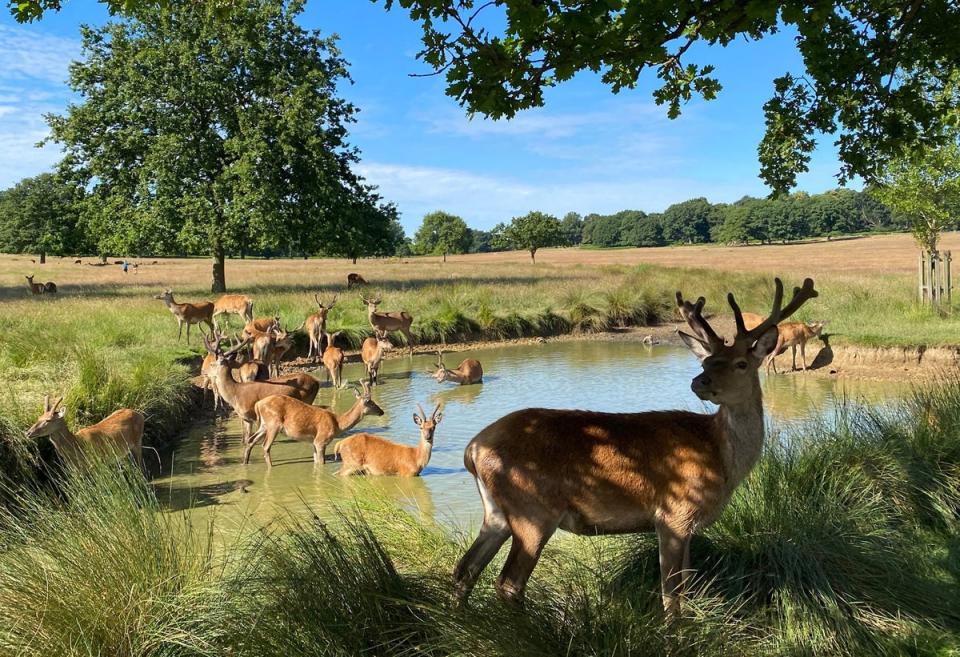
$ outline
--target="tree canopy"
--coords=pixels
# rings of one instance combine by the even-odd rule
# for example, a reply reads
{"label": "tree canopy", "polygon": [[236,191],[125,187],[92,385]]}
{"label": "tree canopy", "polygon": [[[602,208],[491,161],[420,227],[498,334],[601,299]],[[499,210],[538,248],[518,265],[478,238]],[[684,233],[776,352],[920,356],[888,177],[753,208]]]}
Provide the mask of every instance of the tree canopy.
{"label": "tree canopy", "polygon": [[387,234],[396,215],[351,169],[359,155],[345,140],[356,108],[336,95],[337,84],[348,79],[347,66],[332,39],[299,27],[294,20],[302,5],[281,0],[243,0],[226,16],[217,15],[206,3],[134,3],[126,18],[98,29],[82,27],[82,61],[71,66],[69,84],[82,98],[61,116],[48,116],[53,139],[66,147],[62,170],[90,189],[83,215],[101,250],[129,253],[205,253],[213,256],[213,291],[225,291],[224,258],[229,249],[277,248],[304,254],[340,248],[346,255],[364,252],[371,241],[365,234]]}
{"label": "tree canopy", "polygon": [[43,264],[47,254],[60,255],[82,252],[85,248],[83,232],[78,224],[82,189],[53,174],[47,173],[30,178],[25,178],[8,190],[0,193],[0,244],[5,252],[37,254]]}
{"label": "tree canopy", "polygon": [[473,240],[470,229],[461,217],[442,211],[435,211],[424,216],[423,221],[414,238],[414,249],[419,254],[442,255],[445,262],[447,254],[459,254],[467,252],[471,247]]}
{"label": "tree canopy", "polygon": [[498,224],[493,230],[495,243],[504,248],[529,250],[532,260],[535,264],[535,253],[541,248],[566,244],[563,227],[559,219],[551,215],[537,211],[532,211],[526,215],[513,218],[509,224]]}

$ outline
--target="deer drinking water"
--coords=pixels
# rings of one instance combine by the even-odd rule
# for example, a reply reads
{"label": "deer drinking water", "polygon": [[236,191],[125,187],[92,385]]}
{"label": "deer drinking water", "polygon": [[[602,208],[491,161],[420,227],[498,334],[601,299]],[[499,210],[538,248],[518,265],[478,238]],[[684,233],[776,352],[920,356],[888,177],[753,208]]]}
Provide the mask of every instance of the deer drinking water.
{"label": "deer drinking water", "polygon": [[394,331],[400,331],[405,337],[411,353],[414,340],[410,327],[414,319],[407,311],[391,312],[378,312],[377,307],[381,302],[381,297],[366,299],[361,295],[362,302],[366,304],[368,309],[368,319],[372,328],[376,331],[387,333]]}
{"label": "deer drinking water", "polygon": [[419,476],[431,458],[435,430],[442,418],[439,403],[428,419],[421,405],[417,403],[419,414],[413,413],[414,423],[420,428],[420,439],[417,446],[401,445],[367,433],[356,434],[340,441],[334,448],[334,454],[340,454],[343,464],[337,474],[341,476],[364,474],[376,476],[391,475],[412,477]]}
{"label": "deer drinking water", "polygon": [[455,567],[454,580],[458,600],[465,602],[481,573],[509,537],[512,541],[509,554],[495,585],[501,598],[522,604],[527,581],[546,543],[557,529],[588,535],[654,531],[658,537],[662,603],[668,614],[676,612],[690,574],[689,551],[691,536],[717,519],[732,494],[758,460],[764,443],[764,416],[758,369],[779,338],[776,324],[794,313],[804,302],[818,295],[808,278],[784,308],[782,282],[776,278],[772,312],[760,325],[748,331],[732,293],[727,297],[736,320],[736,336],[728,346],[703,317],[704,298],[692,304],[677,293],[678,308],[693,334],[679,334],[701,362],[702,372],[693,378],[691,389],[701,399],[720,406],[714,415],[680,411],[616,413],[531,408],[510,413],[481,430],[465,448],[465,467],[476,480],[485,516],[478,536]]}

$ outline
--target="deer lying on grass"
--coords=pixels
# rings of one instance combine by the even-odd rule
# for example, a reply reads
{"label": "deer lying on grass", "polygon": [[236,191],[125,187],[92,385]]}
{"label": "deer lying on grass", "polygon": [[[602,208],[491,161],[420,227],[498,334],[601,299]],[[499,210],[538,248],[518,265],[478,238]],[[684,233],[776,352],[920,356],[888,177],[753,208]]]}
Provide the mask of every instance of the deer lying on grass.
{"label": "deer lying on grass", "polygon": [[34,275],[25,276],[28,283],[28,287],[33,295],[48,294],[57,292],[57,287],[55,283],[51,281],[44,283],[33,283]]}
{"label": "deer lying on grass", "polygon": [[788,347],[792,349],[792,371],[797,369],[796,357],[798,345],[800,350],[802,362],[802,371],[807,371],[807,362],[805,354],[805,347],[808,340],[820,336],[825,325],[826,321],[810,322],[788,322],[778,325],[779,336],[776,347],[768,358],[767,364],[768,370],[771,366],[774,373],[778,373],[774,359]]}
{"label": "deer lying on grass", "polygon": [[132,457],[138,467],[143,467],[142,442],[145,419],[141,413],[130,409],[119,409],[96,424],[71,432],[65,422],[66,409],[58,409],[64,397],[60,397],[51,407],[49,396],[46,395],[44,411],[33,426],[27,430],[26,437],[31,438],[49,436],[57,451],[67,464],[81,466],[92,456],[115,456],[126,453]]}
{"label": "deer lying on grass", "polygon": [[367,415],[382,416],[385,412],[372,400],[369,386],[361,381],[361,387],[354,390],[357,400],[349,410],[341,414],[337,414],[328,409],[312,406],[287,397],[271,396],[256,403],[255,414],[260,426],[245,444],[243,463],[248,464],[252,448],[259,440],[264,439],[263,451],[265,461],[268,467],[272,466],[270,450],[277,435],[281,430],[289,437],[295,440],[312,442],[314,465],[321,464],[325,461],[325,448],[337,435],[355,426]]}
{"label": "deer lying on grass", "polygon": [[256,420],[254,408],[257,402],[272,395],[279,395],[295,398],[309,404],[313,402],[319,389],[319,382],[308,374],[298,373],[264,381],[236,382],[231,373],[232,360],[242,346],[224,353],[218,344],[213,343],[205,338],[205,342],[208,352],[214,353],[215,359],[209,370],[215,381],[217,391],[223,400],[234,409],[241,421],[243,439],[248,437]]}
{"label": "deer lying on grass", "polygon": [[248,323],[253,321],[253,301],[249,296],[240,294],[225,294],[218,298],[214,304],[213,318],[223,314],[236,314]]}
{"label": "deer lying on grass", "polygon": [[420,429],[420,439],[417,446],[409,446],[395,443],[367,433],[356,434],[340,441],[334,448],[334,453],[341,456],[343,464],[337,474],[341,476],[364,474],[376,476],[391,475],[411,477],[419,475],[429,462],[432,452],[435,429],[442,419],[442,413],[438,413],[440,407],[439,403],[428,420],[420,403],[417,403],[419,414],[413,413],[414,422]]}
{"label": "deer lying on grass", "polygon": [[366,368],[369,385],[378,385],[378,381],[379,371],[385,352],[393,348],[385,332],[375,331],[375,336],[366,338],[361,346],[361,358]]}
{"label": "deer lying on grass", "polygon": [[449,381],[464,385],[482,383],[483,372],[482,367],[480,362],[474,359],[463,359],[456,369],[452,370],[446,368],[442,360],[442,350],[438,350],[438,359],[435,372],[433,375],[438,383]]}
{"label": "deer lying on grass", "polygon": [[588,535],[655,531],[658,536],[662,602],[668,614],[676,612],[690,574],[689,553],[691,536],[717,519],[732,494],[756,463],[764,443],[764,416],[758,368],[777,343],[777,323],[794,313],[804,302],[818,295],[808,278],[784,308],[782,282],[777,278],[771,316],[749,331],[732,294],[727,299],[735,314],[736,336],[728,346],[703,317],[704,298],[692,304],[677,293],[677,305],[693,334],[680,333],[683,340],[701,361],[703,371],[692,380],[691,389],[700,399],[720,405],[714,415],[680,411],[613,413],[531,408],[510,413],[486,427],[467,445],[463,462],[476,481],[483,505],[484,519],[478,536],[456,566],[454,580],[458,599],[464,604],[480,574],[508,538],[512,538],[510,552],[495,585],[500,597],[522,605],[526,583],[546,543],[557,529]]}
{"label": "deer lying on grass", "polygon": [[347,277],[347,288],[348,290],[356,286],[367,286],[368,282],[358,273],[349,273]]}
{"label": "deer lying on grass", "polygon": [[377,312],[377,307],[381,302],[381,298],[367,299],[360,295],[361,300],[368,306],[368,319],[372,328],[376,331],[387,333],[394,331],[399,331],[405,336],[411,355],[414,341],[410,328],[414,318],[407,311],[393,312]]}
{"label": "deer lying on grass", "polygon": [[343,350],[335,346],[335,340],[342,331],[338,331],[332,334],[326,333],[327,346],[322,355],[322,361],[335,388],[340,388],[342,383],[342,369],[345,358]]}
{"label": "deer lying on grass", "polygon": [[213,302],[185,303],[176,303],[172,291],[168,289],[153,298],[162,300],[178,321],[178,342],[181,336],[184,323],[187,327],[187,342],[189,345],[189,338],[190,326],[194,324],[206,324],[212,333],[214,329],[213,319],[214,307]]}
{"label": "deer lying on grass", "polygon": [[310,315],[305,322],[306,331],[309,339],[309,343],[308,358],[316,357],[320,357],[322,353],[321,348],[321,344],[323,336],[326,332],[326,322],[329,311],[335,306],[339,295],[335,295],[330,303],[326,305],[320,300],[319,293],[315,293],[314,297],[318,306],[317,312]]}

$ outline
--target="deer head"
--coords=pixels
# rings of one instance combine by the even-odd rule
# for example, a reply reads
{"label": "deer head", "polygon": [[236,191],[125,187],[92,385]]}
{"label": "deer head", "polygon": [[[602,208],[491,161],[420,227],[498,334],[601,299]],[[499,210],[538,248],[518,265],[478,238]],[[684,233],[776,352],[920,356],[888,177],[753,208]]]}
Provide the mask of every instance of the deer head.
{"label": "deer head", "polygon": [[442,383],[445,379],[446,374],[448,370],[447,369],[444,364],[442,359],[443,349],[437,351],[438,358],[433,375],[437,381]]}
{"label": "deer head", "polygon": [[420,429],[422,439],[431,444],[433,443],[433,437],[435,429],[442,419],[443,414],[439,413],[440,407],[439,402],[428,420],[422,406],[418,403],[416,404],[419,411],[419,415],[415,413],[413,415],[414,422]]}
{"label": "deer head", "polygon": [[366,299],[361,293],[360,297],[363,303],[367,305],[369,311],[371,312],[375,311],[378,305],[382,302],[382,298],[379,296],[374,298]]}
{"label": "deer head", "polygon": [[359,384],[354,384],[353,388],[355,396],[358,400],[362,402],[361,416],[365,416],[369,415],[376,416],[382,416],[385,414],[381,407],[374,402],[372,398],[369,384],[365,381],[360,381]]}
{"label": "deer head", "polygon": [[694,335],[680,331],[680,337],[702,363],[703,372],[694,378],[691,385],[693,392],[701,399],[719,404],[742,404],[755,397],[755,388],[759,385],[758,370],[765,357],[775,348],[778,337],[777,324],[791,315],[808,300],[818,295],[810,278],[805,279],[802,287],[795,288],[793,298],[786,307],[782,307],[783,287],[781,280],[777,277],[772,311],[769,316],[755,328],[746,330],[741,311],[732,293],[728,294],[728,302],[734,313],[737,331],[732,343],[728,345],[711,327],[702,314],[705,300],[702,296],[693,304],[683,299],[680,291],[676,293],[678,309]]}
{"label": "deer head", "polygon": [[166,302],[173,302],[173,294],[171,289],[166,289],[160,294],[153,297],[158,300],[162,300]]}
{"label": "deer head", "polygon": [[51,407],[49,394],[45,399],[44,411],[35,423],[26,432],[26,437],[31,438],[44,437],[57,433],[66,428],[64,417],[67,410],[59,408],[63,400],[62,395]]}

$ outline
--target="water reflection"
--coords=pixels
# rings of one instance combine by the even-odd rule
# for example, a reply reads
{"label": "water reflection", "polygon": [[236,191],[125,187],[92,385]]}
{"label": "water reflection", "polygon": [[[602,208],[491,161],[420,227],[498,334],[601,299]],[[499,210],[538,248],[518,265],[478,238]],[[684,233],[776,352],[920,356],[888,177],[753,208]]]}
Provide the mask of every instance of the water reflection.
{"label": "water reflection", "polygon": [[[474,485],[463,467],[463,448],[480,429],[510,411],[532,406],[630,412],[669,408],[710,411],[716,408],[700,401],[690,392],[690,381],[700,370],[696,359],[684,349],[622,342],[568,342],[477,350],[469,354],[483,362],[485,383],[471,386],[439,384],[426,373],[434,361],[430,355],[392,359],[383,363],[380,386],[374,388],[374,399],[387,413],[382,417],[365,418],[352,432],[378,433],[407,444],[416,444],[419,434],[411,419],[418,401],[426,407],[443,403],[445,420],[437,430],[432,459],[420,478],[341,478],[334,475],[340,464],[331,462],[314,468],[309,445],[280,437],[273,447],[274,468],[267,470],[259,449],[255,449],[249,466],[242,466],[239,425],[235,419],[221,420],[214,426],[198,428],[182,442],[175,455],[172,476],[154,481],[160,500],[171,509],[197,508],[197,514],[210,507],[224,509],[219,513],[241,511],[265,522],[286,511],[305,512],[306,505],[318,512],[352,506],[358,496],[376,494],[397,501],[405,508],[456,522],[478,523],[481,510]],[[814,417],[828,417],[844,398],[875,403],[906,392],[904,385],[863,381],[839,383],[829,378],[798,373],[764,378],[766,409],[777,428]],[[352,390],[322,387],[315,403],[327,405],[340,413],[355,402]],[[344,368],[344,380],[355,381],[365,375],[362,363],[349,363]]]}

